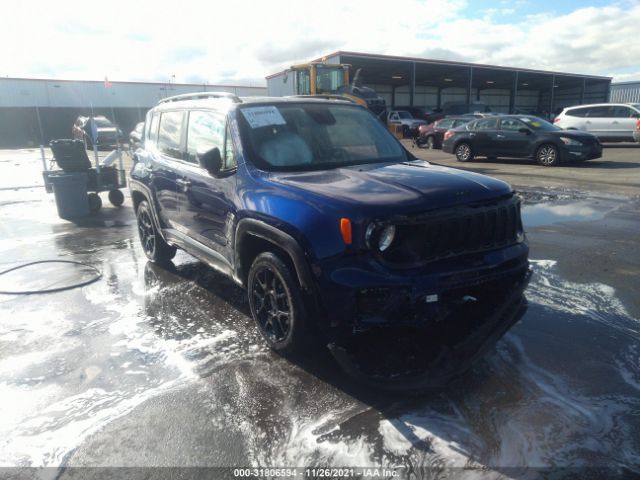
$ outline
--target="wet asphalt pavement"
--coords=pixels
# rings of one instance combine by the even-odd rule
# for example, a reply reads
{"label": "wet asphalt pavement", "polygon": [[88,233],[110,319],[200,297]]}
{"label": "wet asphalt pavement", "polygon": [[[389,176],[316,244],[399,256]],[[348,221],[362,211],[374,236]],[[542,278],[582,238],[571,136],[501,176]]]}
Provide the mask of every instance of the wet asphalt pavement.
{"label": "wet asphalt pavement", "polygon": [[[471,472],[482,478],[537,478],[539,468],[609,467],[606,476],[640,474],[640,200],[622,197],[598,196],[555,190],[524,191],[524,219],[528,230],[534,274],[527,292],[530,307],[521,321],[465,376],[440,392],[420,395],[391,394],[360,387],[338,368],[329,354],[321,351],[295,362],[279,357],[264,347],[250,317],[244,291],[181,251],[168,269],[148,264],[139,244],[129,198],[121,210],[106,204],[99,215],[78,225],[57,218],[53,197],[40,188],[16,190],[0,190],[0,270],[34,260],[63,259],[89,263],[101,269],[103,278],[84,287],[46,295],[0,295],[0,467],[171,466],[321,466],[398,467],[407,478],[465,478]],[[0,290],[49,287],[92,275],[79,267],[39,265],[0,276]],[[53,470],[59,478],[76,477],[73,470]],[[22,473],[36,476],[36,469]]]}

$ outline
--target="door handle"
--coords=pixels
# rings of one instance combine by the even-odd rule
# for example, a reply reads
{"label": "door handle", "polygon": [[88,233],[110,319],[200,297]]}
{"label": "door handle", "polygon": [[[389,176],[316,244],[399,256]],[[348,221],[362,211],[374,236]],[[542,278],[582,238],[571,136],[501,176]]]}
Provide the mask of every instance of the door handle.
{"label": "door handle", "polygon": [[183,179],[177,179],[176,182],[176,184],[180,186],[185,191],[190,187],[191,183],[189,180]]}
{"label": "door handle", "polygon": [[611,122],[614,124],[618,124],[620,122],[616,121]]}
{"label": "door handle", "polygon": [[476,134],[474,133],[469,133],[469,137],[475,137]]}
{"label": "door handle", "polygon": [[497,138],[505,138],[505,136],[500,134],[497,134]]}

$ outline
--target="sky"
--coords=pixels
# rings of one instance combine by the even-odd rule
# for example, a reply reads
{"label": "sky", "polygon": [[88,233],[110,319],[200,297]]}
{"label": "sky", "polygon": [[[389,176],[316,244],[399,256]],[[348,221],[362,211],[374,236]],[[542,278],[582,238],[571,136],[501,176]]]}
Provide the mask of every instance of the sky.
{"label": "sky", "polygon": [[583,1],[573,0],[478,0],[401,0],[394,2],[350,0],[293,1],[277,0],[251,1],[246,0],[149,2],[141,0],[76,1],[3,0],[5,12],[0,21],[0,77],[19,77],[129,81],[147,81],[265,86],[264,77],[297,63],[316,58],[338,50],[439,59],[609,76],[616,81],[640,80],[640,0]]}

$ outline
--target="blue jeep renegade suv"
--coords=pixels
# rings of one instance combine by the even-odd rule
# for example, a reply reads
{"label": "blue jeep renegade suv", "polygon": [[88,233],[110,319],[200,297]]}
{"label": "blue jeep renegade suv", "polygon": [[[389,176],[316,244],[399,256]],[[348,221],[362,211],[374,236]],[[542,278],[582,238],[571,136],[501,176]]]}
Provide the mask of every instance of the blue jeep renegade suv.
{"label": "blue jeep renegade suv", "polygon": [[210,92],[166,98],[146,114],[143,147],[135,153],[130,185],[141,241],[147,258],[158,263],[169,261],[179,247],[223,273],[247,290],[251,312],[263,337],[273,349],[287,354],[299,349],[309,337],[342,338],[365,331],[396,326],[427,327],[441,320],[458,304],[471,301],[499,301],[523,301],[509,292],[522,293],[528,280],[528,249],[520,217],[520,201],[510,186],[493,178],[416,160],[365,108],[345,101],[304,98],[243,98]]}

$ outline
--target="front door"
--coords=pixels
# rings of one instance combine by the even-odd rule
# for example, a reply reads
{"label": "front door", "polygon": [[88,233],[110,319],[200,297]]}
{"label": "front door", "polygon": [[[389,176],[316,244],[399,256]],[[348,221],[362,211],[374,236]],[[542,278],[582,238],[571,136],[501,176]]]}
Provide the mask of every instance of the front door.
{"label": "front door", "polygon": [[521,157],[527,156],[530,152],[529,146],[532,144],[532,137],[534,134],[524,123],[517,119],[511,118],[501,119],[500,131],[497,136],[496,151],[498,155]]}
{"label": "front door", "polygon": [[640,115],[637,111],[627,106],[610,106],[609,108],[611,125],[610,130],[611,128],[612,135],[618,138],[627,138],[631,140],[636,123]]}
{"label": "front door", "polygon": [[498,127],[498,120],[495,116],[488,118],[483,118],[476,121],[474,129],[469,135],[471,140],[473,150],[476,155],[485,156],[496,156],[496,152],[498,136],[499,132]]}
{"label": "front door", "polygon": [[[225,257],[229,263],[233,264],[233,229],[236,213],[233,200],[236,188],[235,161],[233,142],[225,133],[225,115],[219,112],[204,110],[194,110],[189,112],[187,132],[185,165],[177,181],[178,185],[177,193],[180,223],[186,234]],[[217,147],[223,156],[223,167],[220,175],[215,177],[199,164],[198,155],[206,152]]]}

